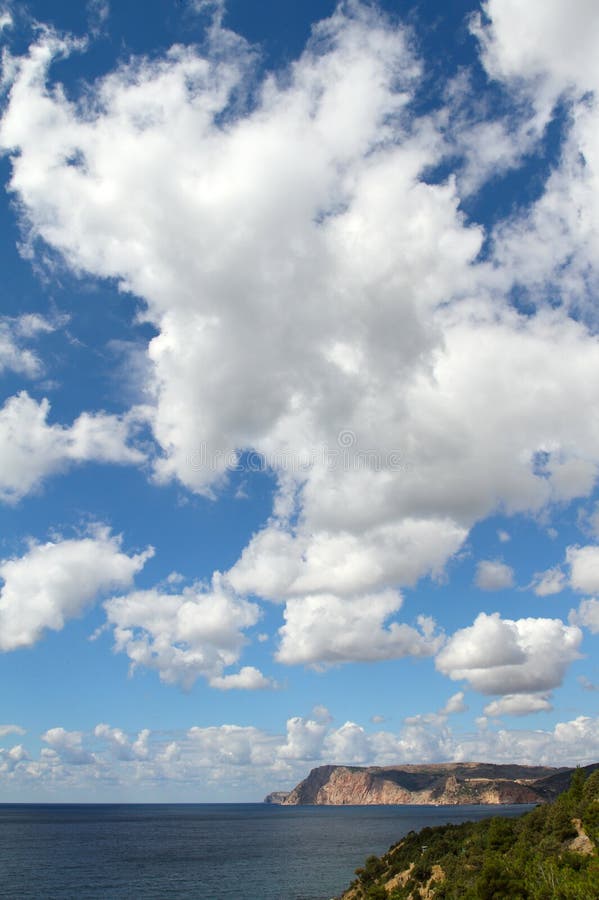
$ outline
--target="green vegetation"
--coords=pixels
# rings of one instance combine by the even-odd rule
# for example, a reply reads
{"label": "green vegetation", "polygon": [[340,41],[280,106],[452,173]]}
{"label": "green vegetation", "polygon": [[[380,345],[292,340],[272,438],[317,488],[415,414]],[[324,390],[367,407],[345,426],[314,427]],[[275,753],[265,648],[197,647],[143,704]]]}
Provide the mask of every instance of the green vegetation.
{"label": "green vegetation", "polygon": [[583,770],[577,769],[572,776],[570,788],[552,803],[538,807],[519,818],[512,819],[497,817],[474,823],[426,828],[419,833],[411,832],[381,858],[370,856],[363,868],[356,870],[357,879],[343,896],[348,900],[480,900],[592,900],[599,897],[599,768],[586,778]]}

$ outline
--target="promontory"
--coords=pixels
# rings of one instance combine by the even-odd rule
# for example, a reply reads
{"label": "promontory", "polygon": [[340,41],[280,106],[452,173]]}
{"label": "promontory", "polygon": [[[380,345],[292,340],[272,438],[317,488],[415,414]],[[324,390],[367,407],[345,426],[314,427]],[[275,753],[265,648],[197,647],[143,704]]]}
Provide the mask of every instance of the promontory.
{"label": "promontory", "polygon": [[373,805],[392,804],[413,805],[504,804],[537,803],[551,801],[568,786],[572,768],[469,762],[455,763],[423,764],[377,767],[365,767],[338,765],[325,765],[312,769],[308,776],[289,792],[278,791],[268,795],[264,802],[284,805]]}

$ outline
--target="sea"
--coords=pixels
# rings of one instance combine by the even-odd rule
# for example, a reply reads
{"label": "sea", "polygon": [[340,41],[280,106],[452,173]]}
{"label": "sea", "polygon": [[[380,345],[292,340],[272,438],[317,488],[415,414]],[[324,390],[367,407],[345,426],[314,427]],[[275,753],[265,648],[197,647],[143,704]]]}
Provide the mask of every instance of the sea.
{"label": "sea", "polygon": [[492,815],[515,816],[527,811],[531,806],[482,807],[478,806],[441,807],[419,806],[280,806],[261,804],[60,805],[2,804],[0,808],[0,898],[47,900],[110,900],[150,898],[196,898],[202,900],[330,900],[340,895],[354,877],[354,872],[370,854],[380,855],[409,831],[446,823],[481,819]]}

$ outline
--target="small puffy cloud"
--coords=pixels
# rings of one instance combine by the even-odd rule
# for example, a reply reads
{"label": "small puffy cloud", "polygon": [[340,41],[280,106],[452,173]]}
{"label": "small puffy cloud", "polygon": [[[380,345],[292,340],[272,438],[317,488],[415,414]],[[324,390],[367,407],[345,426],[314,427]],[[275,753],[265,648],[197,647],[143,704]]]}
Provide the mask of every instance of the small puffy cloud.
{"label": "small puffy cloud", "polygon": [[475,582],[476,586],[485,591],[491,591],[500,590],[514,586],[514,573],[511,567],[497,560],[483,560],[478,563],[475,578]]}
{"label": "small puffy cloud", "polygon": [[576,590],[583,593],[599,593],[599,546],[591,545],[581,547],[575,546],[567,547],[566,558],[570,568],[570,585]]}
{"label": "small puffy cloud", "polygon": [[23,746],[19,744],[8,750],[4,748],[0,748],[0,773],[5,776],[9,776],[29,760],[29,755]]}
{"label": "small puffy cloud", "polygon": [[559,567],[555,567],[534,575],[532,584],[534,592],[537,596],[549,596],[557,594],[563,591],[567,585],[567,579],[564,573]]}
{"label": "small puffy cloud", "polygon": [[369,738],[364,728],[356,723],[348,721],[344,725],[328,734],[324,746],[328,758],[339,764],[363,764],[368,761],[372,754],[372,750]]}
{"label": "small puffy cloud", "polygon": [[499,613],[488,614],[480,613],[472,626],[458,630],[436,657],[436,668],[454,680],[466,680],[473,689],[485,694],[527,694],[548,690],[560,684],[570,663],[579,657],[578,649],[582,639],[582,632],[575,625],[565,625],[560,619],[528,618],[515,621],[501,618]]}
{"label": "small puffy cloud", "polygon": [[210,680],[210,686],[224,690],[238,689],[243,690],[252,690],[271,689],[277,686],[273,680],[266,677],[256,668],[252,666],[244,666],[236,673],[219,676],[213,676]]}
{"label": "small puffy cloud", "polygon": [[595,545],[571,546],[566,549],[566,565],[570,569],[567,576],[561,567],[557,566],[540,573],[536,573],[532,582],[533,591],[539,596],[546,596],[559,593],[569,586],[580,593],[599,593],[599,546]]}
{"label": "small puffy cloud", "polygon": [[292,717],[287,721],[286,740],[279,752],[280,758],[288,760],[315,760],[321,758],[324,740],[329,730],[328,721],[319,717],[312,719],[306,719],[302,717]]}
{"label": "small puffy cloud", "polygon": [[484,715],[491,717],[498,717],[506,715],[513,716],[525,716],[537,712],[551,711],[553,708],[547,696],[540,694],[508,694],[497,700],[492,701],[484,707]]}
{"label": "small puffy cloud", "polygon": [[137,735],[136,739],[132,740],[119,728],[114,728],[104,723],[99,723],[94,730],[94,736],[106,742],[110,747],[113,754],[116,759],[124,761],[129,761],[139,759],[144,759],[149,755],[148,740],[150,733],[149,729],[144,729]]}
{"label": "small puffy cloud", "polygon": [[448,700],[442,709],[438,710],[440,715],[449,715],[463,712],[467,710],[468,708],[464,701],[464,692],[460,691],[452,695]]}
{"label": "small puffy cloud", "polygon": [[389,590],[377,594],[340,598],[326,593],[288,600],[284,613],[285,623],[279,631],[281,641],[276,656],[278,661],[289,665],[304,664],[318,667],[353,661],[368,661],[415,656],[432,656],[443,643],[443,637],[435,633],[434,623],[429,620],[421,620],[419,629],[395,621],[384,623],[401,608],[402,598],[397,592]]}
{"label": "small puffy cloud", "polygon": [[74,464],[88,462],[127,464],[139,464],[146,458],[141,451],[130,446],[128,442],[135,425],[135,413],[123,416],[100,413],[83,413],[68,427],[46,422],[51,408],[47,398],[38,402],[23,391],[7,400],[0,410],[0,455],[2,459],[2,468],[0,472],[0,501],[14,503],[30,492],[38,489],[45,478]]}
{"label": "small puffy cloud", "polygon": [[216,688],[227,689],[235,687],[249,689],[274,686],[252,667],[246,667],[237,673],[225,674],[223,670],[236,663],[247,640],[244,631],[258,623],[261,613],[259,606],[233,594],[220,576],[214,576],[211,586],[196,585],[183,588],[180,593],[163,593],[156,589],[143,590],[110,599],[104,604],[108,621],[114,632],[115,650],[127,653],[133,668],[140,667],[157,670],[162,681],[188,688],[202,675]]}
{"label": "small puffy cloud", "polygon": [[27,732],[22,727],[17,725],[10,724],[8,725],[0,725],[0,739],[11,734],[23,735]]}
{"label": "small puffy cloud", "polygon": [[223,726],[199,727],[195,726],[189,729],[188,734],[190,740],[195,766],[203,768],[214,768],[220,773],[224,774],[223,770],[239,767],[257,767],[272,766],[275,761],[277,746],[281,739],[269,735],[254,726],[221,725]]}
{"label": "small puffy cloud", "polygon": [[497,532],[497,537],[501,543],[508,543],[511,539],[511,535],[506,531],[500,528]]}
{"label": "small puffy cloud", "polygon": [[0,9],[0,33],[4,30],[9,28],[13,25],[13,21],[12,17],[9,12],[5,9]]}
{"label": "small puffy cloud", "polygon": [[577,610],[571,609],[569,616],[569,622],[574,625],[582,626],[588,629],[591,633],[595,634],[599,633],[599,600],[593,598],[582,600]]}
{"label": "small puffy cloud", "polygon": [[93,765],[96,761],[94,755],[87,751],[83,746],[83,733],[76,731],[67,731],[61,727],[57,727],[47,730],[40,738],[47,744],[60,760],[68,764],[75,765]]}
{"label": "small puffy cloud", "polygon": [[122,551],[120,537],[111,535],[107,528],[97,528],[94,536],[81,539],[59,540],[42,544],[33,544],[24,556],[5,560],[0,563],[0,578],[3,582],[0,592],[0,650],[9,651],[35,644],[47,629],[58,631],[64,627],[65,622],[82,614],[100,592],[130,585],[135,574],[139,572],[153,552],[151,548],[142,553],[130,556]]}

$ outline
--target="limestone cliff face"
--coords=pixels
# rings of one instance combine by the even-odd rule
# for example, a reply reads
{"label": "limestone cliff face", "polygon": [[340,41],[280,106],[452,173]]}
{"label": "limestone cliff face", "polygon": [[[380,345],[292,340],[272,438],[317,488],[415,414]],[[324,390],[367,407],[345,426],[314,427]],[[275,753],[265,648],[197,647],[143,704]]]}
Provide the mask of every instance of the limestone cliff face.
{"label": "limestone cliff face", "polygon": [[[567,770],[545,767],[511,766],[475,763],[411,765],[393,767],[359,767],[327,765],[316,768],[288,794],[270,795],[268,801],[289,805],[315,804],[320,805],[382,805],[389,804],[422,805],[493,804],[533,803],[548,799],[548,786],[556,775]],[[535,786],[538,780],[544,788],[538,791]]]}

